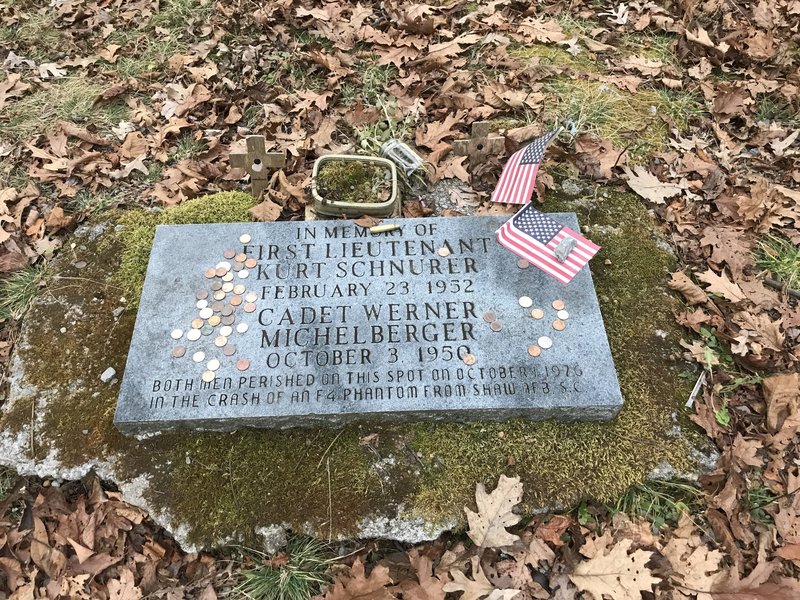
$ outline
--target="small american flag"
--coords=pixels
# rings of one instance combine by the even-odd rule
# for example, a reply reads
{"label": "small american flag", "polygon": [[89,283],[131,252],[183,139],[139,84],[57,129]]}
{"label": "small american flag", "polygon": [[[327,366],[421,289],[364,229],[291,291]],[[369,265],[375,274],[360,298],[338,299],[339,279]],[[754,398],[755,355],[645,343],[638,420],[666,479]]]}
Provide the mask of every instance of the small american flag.
{"label": "small american flag", "polygon": [[497,185],[491,197],[490,201],[515,204],[524,204],[529,202],[532,194],[540,163],[543,161],[545,151],[548,145],[559,133],[560,129],[552,132],[546,133],[512,155],[504,167]]}
{"label": "small american flag", "polygon": [[[521,258],[529,262],[563,283],[569,283],[582,267],[599,251],[600,247],[584,237],[559,223],[534,208],[533,204],[528,204],[498,230],[496,234],[499,243]],[[559,260],[556,248],[562,243],[574,246],[562,260]],[[568,238],[575,241],[571,243]]]}

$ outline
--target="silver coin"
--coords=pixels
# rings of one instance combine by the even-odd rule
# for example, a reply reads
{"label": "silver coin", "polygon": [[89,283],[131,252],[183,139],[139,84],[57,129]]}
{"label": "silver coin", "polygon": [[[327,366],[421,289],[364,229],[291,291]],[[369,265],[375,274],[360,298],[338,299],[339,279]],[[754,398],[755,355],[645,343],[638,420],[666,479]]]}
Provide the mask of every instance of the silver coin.
{"label": "silver coin", "polygon": [[542,336],[538,338],[537,342],[538,346],[542,348],[543,349],[547,349],[551,348],[553,344],[552,339],[546,336]]}
{"label": "silver coin", "polygon": [[222,261],[218,263],[217,263],[216,267],[217,269],[222,268],[226,270],[227,271],[231,269],[231,263],[226,261]]}
{"label": "silver coin", "polygon": [[187,334],[187,339],[190,341],[194,341],[198,340],[201,336],[201,333],[199,329],[191,329]]}
{"label": "silver coin", "polygon": [[562,320],[566,320],[569,318],[569,314],[567,310],[562,310],[557,311],[557,317]]}
{"label": "silver coin", "polygon": [[211,359],[206,365],[207,369],[211,371],[215,371],[219,369],[220,368],[220,364],[219,360],[215,359]]}
{"label": "silver coin", "polygon": [[202,299],[197,301],[196,306],[199,309],[203,309],[207,307],[208,306],[208,302],[206,299]]}
{"label": "silver coin", "polygon": [[518,301],[521,307],[525,308],[529,308],[533,305],[533,301],[530,297],[526,296],[521,296]]}
{"label": "silver coin", "polygon": [[204,307],[206,308],[201,309],[199,313],[199,317],[203,319],[207,319],[213,316],[214,311],[210,308],[208,307]]}
{"label": "silver coin", "polygon": [[230,326],[224,326],[220,328],[219,332],[221,336],[228,337],[230,336],[233,330]]}
{"label": "silver coin", "polygon": [[251,240],[251,236],[248,234],[242,234],[239,239],[240,243],[244,244],[248,244]]}
{"label": "silver coin", "polygon": [[236,327],[236,331],[239,333],[245,333],[248,329],[248,325],[245,323],[238,323]]}
{"label": "silver coin", "polygon": [[240,279],[244,279],[248,277],[249,275],[249,271],[246,269],[242,269],[242,270],[238,272],[238,276]]}
{"label": "silver coin", "polygon": [[202,362],[205,358],[205,353],[201,351],[197,351],[199,352],[195,352],[192,356],[192,360],[197,363]]}
{"label": "silver coin", "polygon": [[173,329],[170,335],[171,335],[172,339],[178,340],[179,339],[183,336],[183,331],[180,329]]}

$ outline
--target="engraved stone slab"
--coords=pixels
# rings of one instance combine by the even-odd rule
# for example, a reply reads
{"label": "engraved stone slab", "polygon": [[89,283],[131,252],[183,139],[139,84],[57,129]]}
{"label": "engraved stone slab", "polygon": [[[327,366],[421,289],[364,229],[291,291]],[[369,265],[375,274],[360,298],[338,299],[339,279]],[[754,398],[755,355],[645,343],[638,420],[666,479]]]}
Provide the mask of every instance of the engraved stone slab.
{"label": "engraved stone slab", "polygon": [[[519,260],[496,242],[494,233],[507,217],[399,219],[400,229],[376,235],[350,221],[335,221],[159,226],[154,241],[115,416],[115,425],[125,433],[145,433],[181,427],[228,430],[246,426],[269,427],[338,424],[354,420],[502,420],[514,417],[535,419],[608,420],[616,415],[623,403],[589,269],[585,268],[566,286]],[[553,217],[578,231],[576,215],[564,212]]]}

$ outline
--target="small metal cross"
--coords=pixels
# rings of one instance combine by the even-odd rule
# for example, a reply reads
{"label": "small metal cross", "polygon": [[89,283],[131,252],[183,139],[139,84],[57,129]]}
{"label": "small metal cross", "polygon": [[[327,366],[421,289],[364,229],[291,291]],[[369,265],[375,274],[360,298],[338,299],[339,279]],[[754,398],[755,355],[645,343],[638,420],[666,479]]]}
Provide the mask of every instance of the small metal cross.
{"label": "small metal cross", "polygon": [[479,121],[472,124],[471,134],[472,138],[453,141],[453,149],[455,154],[468,156],[470,161],[470,167],[473,169],[483,162],[488,156],[495,155],[502,155],[505,151],[505,142],[503,136],[489,136],[491,125],[488,121]]}
{"label": "small metal cross", "polygon": [[257,199],[266,190],[269,179],[268,170],[284,168],[286,161],[284,152],[266,152],[264,136],[256,135],[246,136],[246,152],[231,152],[230,157],[230,163],[232,167],[244,169],[250,176],[252,188],[252,193]]}

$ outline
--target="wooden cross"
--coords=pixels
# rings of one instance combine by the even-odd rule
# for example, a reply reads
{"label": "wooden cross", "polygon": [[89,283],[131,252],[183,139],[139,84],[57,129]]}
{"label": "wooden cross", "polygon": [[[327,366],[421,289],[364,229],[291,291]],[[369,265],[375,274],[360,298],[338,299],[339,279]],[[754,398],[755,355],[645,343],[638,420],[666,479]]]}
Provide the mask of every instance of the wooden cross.
{"label": "wooden cross", "polygon": [[469,157],[470,168],[473,169],[483,162],[488,156],[495,155],[502,155],[505,151],[505,142],[503,136],[490,136],[491,124],[486,121],[479,121],[472,124],[471,134],[472,138],[453,141],[453,149],[455,154],[460,155],[465,155]]}
{"label": "wooden cross", "polygon": [[230,163],[232,167],[244,169],[250,176],[253,195],[257,198],[266,190],[269,179],[268,171],[284,167],[286,162],[284,152],[266,152],[264,136],[256,135],[246,136],[246,152],[231,152],[230,157]]}

